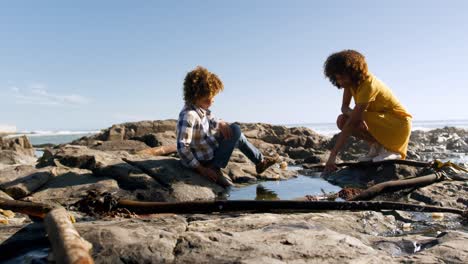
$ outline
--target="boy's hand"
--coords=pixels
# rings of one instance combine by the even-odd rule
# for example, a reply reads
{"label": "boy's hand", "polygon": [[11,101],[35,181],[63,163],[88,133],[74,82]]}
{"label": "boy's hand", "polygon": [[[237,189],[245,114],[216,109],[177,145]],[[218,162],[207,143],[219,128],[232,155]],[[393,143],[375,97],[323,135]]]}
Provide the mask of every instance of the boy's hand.
{"label": "boy's hand", "polygon": [[205,167],[200,165],[200,166],[196,168],[197,172],[203,176],[206,177],[216,183],[218,178],[218,177],[217,173],[213,169]]}
{"label": "boy's hand", "polygon": [[232,136],[232,131],[229,124],[225,122],[220,122],[219,125],[219,129],[221,134],[223,135],[224,139],[230,139]]}

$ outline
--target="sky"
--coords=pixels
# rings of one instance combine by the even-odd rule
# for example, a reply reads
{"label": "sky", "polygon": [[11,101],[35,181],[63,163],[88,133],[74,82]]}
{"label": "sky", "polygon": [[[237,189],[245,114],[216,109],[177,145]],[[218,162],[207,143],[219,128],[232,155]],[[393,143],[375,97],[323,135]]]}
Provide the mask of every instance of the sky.
{"label": "sky", "polygon": [[370,71],[387,84],[416,120],[468,119],[465,105],[468,98],[468,20],[466,16],[468,1],[395,0],[391,1],[277,1],[273,0],[205,1],[16,1],[0,1],[0,125],[15,125],[18,130],[87,130],[102,129],[118,123],[145,120],[176,119],[183,105],[182,87],[185,74],[200,64],[218,75],[226,88],[216,97],[212,110],[216,116],[230,122],[262,122],[276,124],[286,124],[334,122],[340,112],[342,91],[333,87],[323,74],[323,63],[330,54],[345,49],[357,50],[366,56]]}

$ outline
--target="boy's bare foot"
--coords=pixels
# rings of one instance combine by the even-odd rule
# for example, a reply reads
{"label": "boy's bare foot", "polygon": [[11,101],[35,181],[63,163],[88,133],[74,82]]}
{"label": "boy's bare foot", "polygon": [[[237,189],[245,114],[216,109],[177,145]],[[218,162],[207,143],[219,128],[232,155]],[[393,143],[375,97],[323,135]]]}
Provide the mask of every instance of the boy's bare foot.
{"label": "boy's bare foot", "polygon": [[257,174],[261,174],[262,173],[267,169],[273,165],[277,162],[279,158],[277,157],[264,157],[264,158],[261,162],[256,165],[256,170]]}

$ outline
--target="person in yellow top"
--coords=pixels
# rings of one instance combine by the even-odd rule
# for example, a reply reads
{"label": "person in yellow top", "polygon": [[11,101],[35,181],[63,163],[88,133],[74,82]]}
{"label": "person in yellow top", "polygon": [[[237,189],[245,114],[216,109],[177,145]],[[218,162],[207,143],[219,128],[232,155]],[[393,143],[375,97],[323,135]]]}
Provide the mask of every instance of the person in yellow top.
{"label": "person in yellow top", "polygon": [[[369,71],[365,58],[361,53],[353,50],[345,50],[330,55],[324,63],[324,73],[331,83],[339,89],[343,88],[342,112],[337,119],[337,126],[341,131],[326,163],[325,172],[330,172],[336,170],[336,156],[351,135],[366,141],[370,147],[369,153],[358,160],[363,161],[379,161],[391,159],[405,159],[411,130],[412,117],[402,105],[389,88]],[[349,108],[352,97],[355,104],[354,108]]]}

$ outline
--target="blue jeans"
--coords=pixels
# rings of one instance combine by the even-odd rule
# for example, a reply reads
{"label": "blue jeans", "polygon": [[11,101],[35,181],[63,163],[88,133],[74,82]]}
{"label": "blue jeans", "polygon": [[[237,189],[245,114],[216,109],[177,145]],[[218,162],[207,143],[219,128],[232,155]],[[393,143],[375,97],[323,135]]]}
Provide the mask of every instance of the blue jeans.
{"label": "blue jeans", "polygon": [[230,126],[232,133],[231,139],[225,139],[222,135],[218,140],[219,146],[214,153],[214,157],[210,163],[215,166],[219,168],[225,168],[227,165],[234,149],[236,147],[250,160],[255,164],[260,163],[263,159],[263,155],[256,147],[252,145],[242,133],[239,125],[235,124],[231,124]]}

